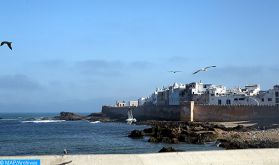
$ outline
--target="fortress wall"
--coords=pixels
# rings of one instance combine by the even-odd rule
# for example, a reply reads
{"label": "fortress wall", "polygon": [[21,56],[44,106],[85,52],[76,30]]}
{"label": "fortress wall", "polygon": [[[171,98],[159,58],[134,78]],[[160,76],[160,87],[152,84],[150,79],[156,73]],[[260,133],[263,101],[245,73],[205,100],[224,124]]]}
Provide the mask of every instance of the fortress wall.
{"label": "fortress wall", "polygon": [[[134,108],[132,108],[134,117],[139,120],[173,120],[177,121],[180,120],[180,112],[181,106],[163,106],[145,105],[147,106],[142,106]],[[102,108],[102,112],[106,114],[106,115],[110,117],[127,118],[127,114],[129,109],[128,107],[115,107],[103,106]]]}
{"label": "fortress wall", "polygon": [[103,113],[110,117],[127,117],[128,109],[130,108],[126,107],[117,107],[103,106],[102,109],[102,113]]}
{"label": "fortress wall", "polygon": [[[193,102],[189,102],[179,106],[161,106],[149,105],[137,107],[133,109],[133,115],[136,119],[141,120],[160,120],[183,121],[202,121],[206,122],[229,121],[242,121],[246,120],[255,121],[274,121],[279,122],[279,106],[252,106],[244,105],[234,106],[204,105],[198,105]],[[109,107],[105,106],[102,108],[102,112],[113,118],[123,119],[127,118],[128,107]]]}
{"label": "fortress wall", "polygon": [[251,120],[264,121],[279,121],[279,107],[277,106],[247,106],[243,105],[235,106],[229,106],[207,105],[195,105],[193,111],[194,121],[239,121],[248,120],[253,121]]}

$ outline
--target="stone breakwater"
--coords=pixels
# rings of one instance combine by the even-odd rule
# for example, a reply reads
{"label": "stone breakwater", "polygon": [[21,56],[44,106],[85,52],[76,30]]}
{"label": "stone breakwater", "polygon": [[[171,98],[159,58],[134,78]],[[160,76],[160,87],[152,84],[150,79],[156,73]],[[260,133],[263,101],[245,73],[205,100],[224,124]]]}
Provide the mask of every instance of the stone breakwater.
{"label": "stone breakwater", "polygon": [[195,122],[152,122],[152,127],[142,130],[135,130],[130,133],[127,137],[136,138],[141,138],[148,135],[149,139],[148,142],[155,143],[180,143],[199,144],[203,144],[209,142],[216,142],[216,145],[228,149],[236,149],[259,148],[279,148],[279,127],[271,125],[263,127],[253,126],[246,127],[248,126],[239,125],[235,127],[226,127],[220,124],[207,123]]}

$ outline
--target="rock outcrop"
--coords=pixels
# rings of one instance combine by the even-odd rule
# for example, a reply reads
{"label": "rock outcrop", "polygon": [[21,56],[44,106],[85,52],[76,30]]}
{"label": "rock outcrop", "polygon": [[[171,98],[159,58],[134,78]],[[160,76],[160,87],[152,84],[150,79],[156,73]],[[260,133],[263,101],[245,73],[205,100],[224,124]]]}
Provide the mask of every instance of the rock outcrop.
{"label": "rock outcrop", "polygon": [[234,149],[257,148],[279,148],[279,128],[274,126],[264,127],[265,128],[270,128],[267,130],[263,130],[257,126],[253,126],[247,127],[240,125],[233,127],[226,127],[222,125],[209,123],[187,122],[155,122],[157,123],[152,123],[152,127],[143,130],[143,131],[132,132],[130,133],[137,137],[149,136],[148,142],[155,143],[179,143],[200,144],[204,144],[208,142],[218,142],[217,146],[222,147],[228,149]]}
{"label": "rock outcrop", "polygon": [[60,116],[56,117],[60,120],[74,121],[77,120],[85,120],[86,118],[86,116],[84,116],[70,112],[60,112]]}
{"label": "rock outcrop", "polygon": [[144,135],[143,131],[135,130],[133,130],[128,136],[128,137],[133,138],[143,138]]}
{"label": "rock outcrop", "polygon": [[159,153],[164,152],[176,152],[176,150],[172,147],[163,147],[159,152]]}

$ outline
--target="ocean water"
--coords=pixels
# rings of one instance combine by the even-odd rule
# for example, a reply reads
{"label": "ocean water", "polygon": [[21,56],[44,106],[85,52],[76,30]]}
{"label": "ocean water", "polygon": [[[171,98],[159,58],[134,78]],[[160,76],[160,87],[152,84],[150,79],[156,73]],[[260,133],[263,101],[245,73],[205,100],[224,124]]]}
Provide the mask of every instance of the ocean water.
{"label": "ocean water", "polygon": [[[161,144],[147,143],[148,137],[141,139],[132,139],[127,137],[130,131],[137,129],[142,129],[147,128],[150,126],[142,125],[128,125],[125,123],[92,123],[85,121],[54,121],[52,120],[40,122],[40,118],[49,116],[50,117],[56,116],[58,114],[36,114],[28,113],[16,114],[0,113],[0,139],[0,156],[31,155],[44,155],[48,154],[53,155],[58,155],[63,154],[63,150],[66,148],[69,154],[119,154],[142,153],[157,153],[163,146],[171,146],[177,149],[185,151],[212,150],[216,150],[220,149],[213,143],[201,145],[183,144]],[[29,119],[29,123],[25,121]]]}

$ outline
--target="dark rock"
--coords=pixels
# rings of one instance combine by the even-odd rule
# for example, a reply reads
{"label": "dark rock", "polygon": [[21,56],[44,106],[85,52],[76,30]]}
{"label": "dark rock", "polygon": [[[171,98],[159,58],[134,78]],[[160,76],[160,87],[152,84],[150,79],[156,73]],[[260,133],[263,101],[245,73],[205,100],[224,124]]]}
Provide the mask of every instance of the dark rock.
{"label": "dark rock", "polygon": [[176,152],[176,150],[172,147],[163,147],[159,152],[159,153],[162,152]]}
{"label": "dark rock", "polygon": [[179,134],[181,135],[178,137],[179,142],[186,142],[187,140],[187,135],[183,134]]}
{"label": "dark rock", "polygon": [[196,126],[198,127],[193,127],[193,129],[191,130],[196,131],[201,131],[205,129],[201,126]]}
{"label": "dark rock", "polygon": [[248,144],[244,141],[239,139],[230,139],[232,140],[225,139],[221,139],[220,141],[219,139],[220,145],[218,146],[226,149],[246,149],[248,148]]}
{"label": "dark rock", "polygon": [[207,142],[211,142],[216,140],[217,138],[217,136],[215,132],[211,131],[199,131],[201,132],[196,132],[198,139],[199,144],[203,144]]}
{"label": "dark rock", "polygon": [[133,138],[143,138],[144,135],[143,131],[135,130],[133,130],[128,136],[128,137]]}
{"label": "dark rock", "polygon": [[180,141],[176,138],[172,138],[171,141],[171,143],[176,144],[180,143],[178,142]]}
{"label": "dark rock", "polygon": [[148,142],[153,143],[158,143],[162,140],[155,137],[150,137],[150,140],[149,138]]}
{"label": "dark rock", "polygon": [[172,143],[172,139],[168,137],[163,137],[161,141],[163,143]]}
{"label": "dark rock", "polygon": [[153,135],[155,131],[153,128],[147,128],[143,130],[144,134],[147,136]]}
{"label": "dark rock", "polygon": [[96,113],[92,113],[87,116],[89,117],[106,117],[106,114],[102,113],[103,112],[100,112]]}
{"label": "dark rock", "polygon": [[172,138],[176,137],[176,136],[173,131],[172,129],[168,128],[164,128],[163,130],[162,128],[160,135],[163,137],[167,137]]}
{"label": "dark rock", "polygon": [[87,120],[92,122],[93,121],[108,122],[115,121],[109,117],[105,116],[107,115],[103,113],[92,113],[86,117],[86,121]]}
{"label": "dark rock", "polygon": [[261,141],[251,141],[248,143],[248,147],[251,148],[279,148],[279,142],[275,141],[267,140],[263,140]]}
{"label": "dark rock", "polygon": [[60,116],[58,116],[59,120],[65,120],[70,121],[79,120],[83,120],[87,117],[79,115],[74,113],[68,112],[60,112]]}

